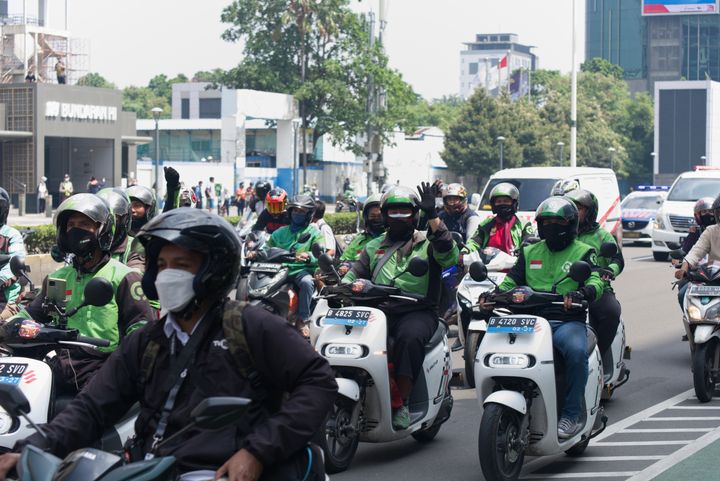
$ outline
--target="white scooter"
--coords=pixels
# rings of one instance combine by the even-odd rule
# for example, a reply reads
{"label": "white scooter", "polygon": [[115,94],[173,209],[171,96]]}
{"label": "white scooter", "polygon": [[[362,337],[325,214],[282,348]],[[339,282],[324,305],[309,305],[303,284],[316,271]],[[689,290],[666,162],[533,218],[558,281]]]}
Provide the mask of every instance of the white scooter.
{"label": "white scooter", "polygon": [[[583,427],[578,434],[567,440],[559,439],[557,433],[558,416],[564,392],[564,371],[557,367],[561,360],[554,355],[551,325],[545,318],[532,315],[515,315],[504,313],[489,319],[487,332],[478,352],[475,365],[476,393],[483,410],[479,436],[479,457],[483,474],[488,481],[517,480],[521,471],[525,455],[544,456],[566,453],[575,456],[582,454],[591,439],[603,430],[607,421],[600,403],[603,380],[602,366],[594,332],[588,327],[588,360],[589,374],[583,398],[584,404],[582,415]],[[520,308],[525,312],[532,307],[550,304],[563,304],[561,295],[536,292],[527,287],[518,287],[508,292],[492,295],[489,300],[495,302],[495,306],[509,309]],[[576,262],[570,268],[569,277],[579,282],[586,280],[591,274],[590,266],[583,262]],[[487,271],[483,263],[474,263],[469,270],[476,281],[487,279]]]}
{"label": "white scooter", "polygon": [[[30,424],[21,423],[0,408],[0,452],[6,452],[12,449],[16,441],[26,438],[35,432],[33,425],[46,424],[73,399],[55,395],[53,388],[53,373],[47,362],[55,349],[79,348],[92,349],[109,346],[110,341],[78,335],[78,330],[67,328],[67,319],[85,305],[102,306],[108,303],[114,294],[112,287],[108,281],[102,278],[94,278],[86,286],[84,292],[84,304],[66,311],[63,307],[54,301],[48,301],[48,307],[57,310],[60,325],[44,325],[28,319],[13,318],[4,325],[0,336],[0,384],[15,384],[28,400],[31,410],[29,417]],[[127,439],[134,434],[134,423],[139,409],[133,408],[115,427],[104,434],[99,446],[108,451],[120,450]],[[22,258],[17,256],[11,259],[11,269],[16,277],[24,277],[30,282],[25,273],[27,269]]]}
{"label": "white scooter", "polygon": [[[374,285],[364,293],[354,293],[348,285],[326,286],[320,296],[322,301],[329,303],[330,309],[317,322],[322,328],[315,344],[316,350],[328,360],[336,374],[339,392],[335,405],[326,422],[326,435],[323,439],[326,467],[329,472],[339,472],[349,468],[359,442],[390,442],[411,436],[420,442],[429,442],[436,436],[442,424],[449,418],[454,403],[449,388],[451,373],[451,361],[447,338],[447,325],[442,321],[425,347],[425,357],[420,375],[416,381],[409,402],[411,424],[406,430],[393,429],[388,361],[388,321],[383,309],[391,305],[397,306],[418,303],[420,299],[402,292],[396,287]],[[423,276],[427,271],[427,261],[415,258],[401,275]],[[323,272],[333,272],[332,260],[326,254],[318,258]]]}
{"label": "white scooter", "polygon": [[[481,259],[489,271],[487,280],[480,282],[473,280],[469,273],[465,275],[457,290],[458,316],[458,334],[463,344],[463,353],[465,368],[465,382],[470,388],[475,388],[474,365],[476,354],[487,328],[486,315],[474,307],[481,293],[493,290],[504,280],[507,271],[513,267],[517,258],[497,248],[487,247],[478,252],[467,255],[466,265]],[[477,258],[472,255],[477,254]]]}

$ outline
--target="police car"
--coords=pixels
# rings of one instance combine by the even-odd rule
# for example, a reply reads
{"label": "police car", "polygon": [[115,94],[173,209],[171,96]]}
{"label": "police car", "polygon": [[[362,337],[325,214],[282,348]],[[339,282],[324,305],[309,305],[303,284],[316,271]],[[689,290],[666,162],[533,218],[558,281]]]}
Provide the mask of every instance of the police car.
{"label": "police car", "polygon": [[667,196],[668,186],[652,186],[639,186],[625,198],[621,204],[623,233],[623,241],[636,242],[650,243],[652,238],[653,222],[660,207]]}

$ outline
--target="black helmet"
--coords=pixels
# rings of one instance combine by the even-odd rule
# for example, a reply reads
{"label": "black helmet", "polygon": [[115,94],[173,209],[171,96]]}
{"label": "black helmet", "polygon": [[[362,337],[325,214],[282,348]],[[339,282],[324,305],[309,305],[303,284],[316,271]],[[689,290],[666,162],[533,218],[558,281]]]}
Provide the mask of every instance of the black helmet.
{"label": "black helmet", "polygon": [[[535,219],[537,224],[538,233],[540,238],[546,241],[549,249],[553,251],[559,251],[570,245],[577,236],[579,216],[577,208],[573,201],[567,197],[555,196],[543,201],[537,208]],[[560,228],[555,232],[549,232],[543,224],[543,220],[550,218],[558,218],[567,221],[568,225]]]}
{"label": "black helmet", "polygon": [[368,196],[363,206],[362,215],[366,222],[367,220],[368,212],[370,208],[375,207],[381,207],[382,194],[373,194]]}
{"label": "black helmet", "polygon": [[267,194],[272,188],[270,182],[266,181],[258,181],[255,186],[255,195],[257,199],[261,200],[265,200]]}
{"label": "black helmet", "polygon": [[114,233],[114,218],[107,203],[99,197],[93,194],[85,193],[80,193],[72,196],[61,203],[55,214],[54,222],[57,232],[56,236],[58,246],[62,252],[72,252],[71,246],[67,242],[67,223],[70,216],[74,213],[81,213],[100,225],[95,234],[100,250],[107,253],[111,252]]}
{"label": "black helmet", "polygon": [[10,203],[10,197],[8,193],[5,189],[0,187],[0,228],[6,224],[9,213]]}
{"label": "black helmet", "polygon": [[287,205],[287,212],[292,214],[292,208],[301,208],[309,210],[306,216],[306,224],[309,224],[312,219],[316,206],[314,199],[309,195],[305,194],[301,194],[293,197]]}
{"label": "black helmet", "polygon": [[[208,295],[218,299],[225,297],[230,290],[234,288],[239,270],[240,254],[240,241],[231,224],[219,216],[200,209],[180,208],[166,212],[148,222],[137,235],[146,250],[146,268],[142,281],[143,290],[150,299],[159,299],[155,284],[158,273],[157,261],[161,248],[169,243],[202,253],[206,257],[193,282],[196,301]],[[196,305],[195,301],[189,305]]]}
{"label": "black helmet", "polygon": [[108,205],[115,217],[115,232],[111,247],[111,251],[115,251],[127,237],[130,229],[131,219],[131,211],[129,199],[122,189],[116,188],[103,188],[96,195],[104,200]]}
{"label": "black helmet", "polygon": [[384,193],[381,199],[381,210],[387,226],[388,220],[388,210],[391,208],[411,208],[413,211],[413,223],[416,229],[420,219],[419,211],[420,199],[418,193],[414,190],[410,188],[402,186],[394,186]]}
{"label": "black helmet", "polygon": [[583,189],[575,189],[568,192],[565,196],[572,200],[577,206],[583,206],[588,210],[583,224],[579,227],[580,231],[584,231],[593,228],[597,223],[597,218],[599,207],[598,201],[595,195],[590,191]]}
{"label": "black helmet", "polygon": [[126,191],[126,193],[131,202],[134,200],[138,200],[144,204],[146,208],[146,220],[150,220],[155,216],[156,210],[156,200],[155,195],[152,190],[144,186],[136,185],[129,187]]}
{"label": "black helmet", "polygon": [[706,227],[710,225],[715,224],[717,219],[714,213],[709,215],[702,216],[701,213],[704,210],[712,210],[714,200],[710,197],[703,197],[696,202],[693,209],[694,215],[695,220],[698,225],[702,227]]}

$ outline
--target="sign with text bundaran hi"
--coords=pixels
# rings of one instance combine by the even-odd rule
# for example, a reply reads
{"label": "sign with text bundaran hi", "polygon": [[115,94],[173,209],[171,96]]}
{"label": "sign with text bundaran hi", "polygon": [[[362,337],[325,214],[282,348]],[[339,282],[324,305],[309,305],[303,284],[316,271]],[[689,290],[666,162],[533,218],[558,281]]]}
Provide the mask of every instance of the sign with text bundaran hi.
{"label": "sign with text bundaran hi", "polygon": [[49,101],[46,103],[45,116],[49,118],[57,118],[65,120],[85,120],[107,122],[113,122],[117,121],[117,107],[82,104],[66,103],[54,101]]}
{"label": "sign with text bundaran hi", "polygon": [[650,16],[663,15],[696,14],[718,14],[720,1],[716,0],[643,0],[642,5],[642,14]]}

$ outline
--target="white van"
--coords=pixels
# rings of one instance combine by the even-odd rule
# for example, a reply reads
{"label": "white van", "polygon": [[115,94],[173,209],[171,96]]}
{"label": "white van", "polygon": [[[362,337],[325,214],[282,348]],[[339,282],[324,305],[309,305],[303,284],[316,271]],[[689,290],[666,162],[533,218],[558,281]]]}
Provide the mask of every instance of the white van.
{"label": "white van", "polygon": [[614,171],[610,169],[583,167],[527,167],[501,170],[490,177],[480,198],[479,205],[475,206],[477,211],[483,219],[492,216],[489,200],[490,193],[495,186],[503,182],[508,182],[515,185],[520,193],[519,205],[517,215],[523,221],[530,221],[534,223],[535,212],[540,203],[551,195],[552,187],[559,181],[576,181],[580,187],[593,193],[598,199],[599,204],[598,221],[601,226],[613,234],[621,245],[622,239],[622,230],[619,189]]}
{"label": "white van", "polygon": [[652,233],[652,248],[653,256],[656,261],[667,261],[669,251],[678,248],[677,244],[681,244],[686,236],[690,227],[695,225],[693,208],[696,201],[704,197],[716,198],[720,192],[720,170],[697,170],[680,174],[671,187],[666,198],[656,215]]}

